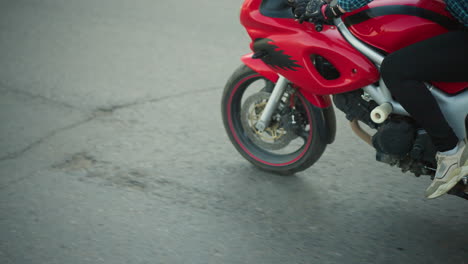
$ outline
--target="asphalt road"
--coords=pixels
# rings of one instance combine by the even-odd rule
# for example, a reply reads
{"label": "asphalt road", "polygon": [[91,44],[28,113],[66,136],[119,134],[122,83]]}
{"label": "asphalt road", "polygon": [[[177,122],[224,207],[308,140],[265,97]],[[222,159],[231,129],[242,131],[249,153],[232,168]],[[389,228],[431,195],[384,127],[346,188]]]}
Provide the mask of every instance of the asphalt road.
{"label": "asphalt road", "polygon": [[465,201],[449,196],[429,201],[422,198],[429,179],[415,177],[374,161],[374,151],[352,134],[342,114],[338,114],[338,133],[336,141],[313,167],[293,177],[281,177],[258,171],[237,153],[225,134],[220,115],[221,90],[229,76],[240,63],[239,57],[248,52],[249,41],[238,21],[240,0],[230,1],[66,0],[0,0],[0,264],[155,263],[252,263],[256,264],[293,263],[468,263],[467,209]]}

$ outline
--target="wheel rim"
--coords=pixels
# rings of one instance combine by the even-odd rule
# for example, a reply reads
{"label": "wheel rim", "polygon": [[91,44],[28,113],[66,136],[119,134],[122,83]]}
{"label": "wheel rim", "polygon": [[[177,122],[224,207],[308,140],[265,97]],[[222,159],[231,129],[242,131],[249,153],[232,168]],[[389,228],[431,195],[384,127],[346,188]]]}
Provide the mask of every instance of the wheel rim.
{"label": "wheel rim", "polygon": [[288,166],[298,161],[306,154],[312,143],[313,136],[312,121],[312,116],[310,111],[306,105],[306,101],[302,96],[298,96],[298,101],[301,105],[309,127],[306,135],[302,135],[304,142],[303,146],[291,153],[287,154],[280,154],[271,152],[260,147],[256,144],[248,137],[241,120],[242,104],[242,100],[245,93],[252,83],[262,79],[268,83],[269,81],[259,74],[255,74],[246,77],[239,81],[231,92],[227,105],[227,111],[229,127],[232,135],[237,143],[245,153],[255,160],[264,164],[272,166]]}

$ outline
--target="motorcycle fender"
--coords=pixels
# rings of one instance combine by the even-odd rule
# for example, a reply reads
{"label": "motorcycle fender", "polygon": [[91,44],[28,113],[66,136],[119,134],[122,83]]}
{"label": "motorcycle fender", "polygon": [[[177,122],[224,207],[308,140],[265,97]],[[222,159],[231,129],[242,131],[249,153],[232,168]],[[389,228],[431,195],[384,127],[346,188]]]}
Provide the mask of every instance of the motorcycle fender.
{"label": "motorcycle fender", "polygon": [[336,125],[336,118],[334,110],[334,107],[331,105],[325,108],[318,108],[318,110],[322,112],[319,116],[318,120],[316,120],[317,125],[319,134],[322,140],[326,142],[327,144],[331,144],[333,143],[335,139],[337,126]]}
{"label": "motorcycle fender", "polygon": [[[321,114],[316,115],[317,119],[316,121],[320,136],[323,140],[329,144],[333,143],[335,139],[336,133],[336,119],[334,110],[333,106],[331,102],[330,96],[326,95],[318,95],[309,93],[301,89],[299,89],[301,93],[314,107],[316,111]],[[242,57],[241,59],[244,64],[256,72],[273,82],[276,83],[279,77],[277,73],[275,72],[261,60],[252,58],[253,52]]]}
{"label": "motorcycle fender", "polygon": [[334,142],[336,134],[336,118],[333,105],[329,95],[318,95],[309,93],[305,90],[299,88],[299,92],[312,104],[316,111],[316,115],[317,120],[315,120],[318,131],[322,140],[330,144]]}

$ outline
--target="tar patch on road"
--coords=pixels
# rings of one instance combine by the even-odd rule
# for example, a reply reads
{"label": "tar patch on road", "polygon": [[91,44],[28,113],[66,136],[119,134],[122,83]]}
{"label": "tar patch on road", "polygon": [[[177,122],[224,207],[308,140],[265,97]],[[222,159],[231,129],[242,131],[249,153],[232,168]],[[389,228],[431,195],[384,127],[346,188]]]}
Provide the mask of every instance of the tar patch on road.
{"label": "tar patch on road", "polygon": [[95,158],[91,156],[86,153],[77,153],[68,158],[62,162],[52,166],[54,169],[58,169],[66,171],[73,171],[92,168],[97,162]]}
{"label": "tar patch on road", "polygon": [[144,178],[147,178],[147,173],[135,170],[123,170],[117,167],[112,167],[110,163],[97,160],[95,157],[87,153],[77,153],[72,155],[72,156],[57,164],[52,166],[54,169],[63,171],[64,173],[77,176],[79,180],[89,182],[95,180],[104,180],[106,185],[111,185],[117,187],[131,188],[143,191],[148,188]]}
{"label": "tar patch on road", "polygon": [[159,171],[157,167],[145,168],[126,168],[119,164],[114,164],[111,162],[103,161],[88,153],[81,152],[72,155],[52,167],[53,170],[65,176],[72,177],[81,182],[100,186],[103,188],[109,187],[116,188],[128,191],[140,192],[151,195],[156,199],[162,199],[168,202],[186,205],[195,208],[203,210],[219,210],[224,211],[228,208],[240,208],[245,206],[244,202],[240,202],[219,192],[215,192],[202,188],[184,184],[183,181],[177,179],[177,175],[167,174]]}

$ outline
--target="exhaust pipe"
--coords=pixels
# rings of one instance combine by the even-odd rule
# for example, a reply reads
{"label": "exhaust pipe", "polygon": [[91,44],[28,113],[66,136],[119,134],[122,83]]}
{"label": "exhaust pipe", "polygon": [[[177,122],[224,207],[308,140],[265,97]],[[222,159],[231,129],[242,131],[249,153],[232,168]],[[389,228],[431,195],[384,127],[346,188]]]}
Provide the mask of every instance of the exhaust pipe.
{"label": "exhaust pipe", "polygon": [[352,130],[355,134],[369,145],[372,147],[373,147],[372,140],[372,136],[370,135],[360,127],[359,123],[357,119],[354,120],[350,122],[350,123]]}

